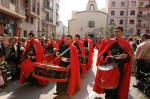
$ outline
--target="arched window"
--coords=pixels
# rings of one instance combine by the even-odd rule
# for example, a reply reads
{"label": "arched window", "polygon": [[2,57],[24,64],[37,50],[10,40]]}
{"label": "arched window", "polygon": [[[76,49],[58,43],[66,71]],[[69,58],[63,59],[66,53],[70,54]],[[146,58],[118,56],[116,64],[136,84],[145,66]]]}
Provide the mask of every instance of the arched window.
{"label": "arched window", "polygon": [[92,3],[90,6],[90,10],[94,10],[94,5]]}

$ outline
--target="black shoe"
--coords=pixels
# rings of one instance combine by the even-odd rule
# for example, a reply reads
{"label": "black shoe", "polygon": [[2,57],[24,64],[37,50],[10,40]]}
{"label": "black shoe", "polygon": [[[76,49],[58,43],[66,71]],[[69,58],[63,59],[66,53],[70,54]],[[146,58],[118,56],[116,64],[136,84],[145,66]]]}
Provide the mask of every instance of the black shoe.
{"label": "black shoe", "polygon": [[134,88],[138,88],[140,86],[137,85],[133,85]]}
{"label": "black shoe", "polygon": [[61,95],[57,92],[55,93],[52,94],[54,95]]}

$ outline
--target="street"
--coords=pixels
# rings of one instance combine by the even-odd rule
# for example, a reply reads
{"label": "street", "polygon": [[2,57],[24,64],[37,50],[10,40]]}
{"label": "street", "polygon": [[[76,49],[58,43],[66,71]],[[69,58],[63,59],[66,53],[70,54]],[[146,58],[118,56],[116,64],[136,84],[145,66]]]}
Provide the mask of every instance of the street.
{"label": "street", "polygon": [[[8,87],[7,87],[1,91],[0,92],[0,99],[65,99],[65,96],[60,98],[59,96],[59,98],[56,96],[52,94],[56,92],[55,90],[56,90],[55,82],[51,82],[46,86],[38,86],[40,87],[32,86],[32,87],[27,84],[27,83],[22,85],[18,83],[20,82],[18,81],[13,82],[11,81],[12,80],[8,81]],[[76,93],[72,99],[104,99],[104,95],[99,95],[92,91],[93,90],[93,86],[95,78],[95,75],[97,67],[95,66],[96,62],[97,50],[95,50],[95,53],[93,59],[94,60],[93,67],[90,69],[88,71],[86,75],[82,75],[81,82],[81,90]],[[129,98],[127,99],[147,99],[145,96],[136,89],[132,87],[134,83],[135,85],[136,83],[136,81],[134,77],[131,77],[130,89],[129,94]]]}

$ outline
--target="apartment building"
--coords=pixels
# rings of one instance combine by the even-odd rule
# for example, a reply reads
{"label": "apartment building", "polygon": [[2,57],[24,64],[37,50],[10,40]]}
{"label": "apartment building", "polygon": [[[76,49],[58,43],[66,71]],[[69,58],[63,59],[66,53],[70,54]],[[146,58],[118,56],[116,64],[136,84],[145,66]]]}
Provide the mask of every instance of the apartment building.
{"label": "apartment building", "polygon": [[[55,36],[56,34],[56,28],[59,24],[58,22],[59,16],[58,11],[59,13],[59,0],[25,0],[26,17],[26,19],[21,21],[23,21],[23,31],[22,36],[27,37],[27,35],[29,32],[33,32],[37,37],[40,36],[49,37],[51,35]],[[23,1],[22,3],[24,3]]]}
{"label": "apartment building", "polygon": [[149,0],[118,0],[120,1],[116,0],[106,0],[106,11],[108,14],[108,24],[113,25],[118,25],[123,26],[125,31],[124,30],[125,35],[139,35],[143,33],[150,33],[150,11],[149,13],[150,8],[150,4]]}
{"label": "apartment building", "polygon": [[10,36],[19,36],[21,35],[21,31],[22,25],[21,19],[25,19],[26,18],[25,13],[25,8],[22,6],[24,6],[21,2],[23,1],[21,0],[0,0],[0,34],[4,33]]}
{"label": "apartment building", "polygon": [[42,8],[40,9],[41,15],[40,13],[41,20],[41,24],[40,22],[41,27],[40,30],[41,30],[38,35],[39,36],[43,36],[45,37],[54,36],[55,38],[56,34],[56,28],[59,24],[58,20],[59,18],[59,13],[58,15],[59,11],[59,0],[41,0]]}

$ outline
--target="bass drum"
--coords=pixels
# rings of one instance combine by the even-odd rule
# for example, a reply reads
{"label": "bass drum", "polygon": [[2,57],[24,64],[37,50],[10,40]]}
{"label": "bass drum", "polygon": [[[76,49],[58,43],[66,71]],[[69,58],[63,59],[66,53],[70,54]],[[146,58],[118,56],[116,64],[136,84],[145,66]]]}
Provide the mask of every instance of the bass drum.
{"label": "bass drum", "polygon": [[58,82],[67,82],[68,81],[69,73],[70,68],[66,67],[64,67],[56,65],[44,65],[46,64],[36,62],[35,65],[34,71],[32,75],[34,76],[32,77],[36,77],[35,78],[49,81]]}

